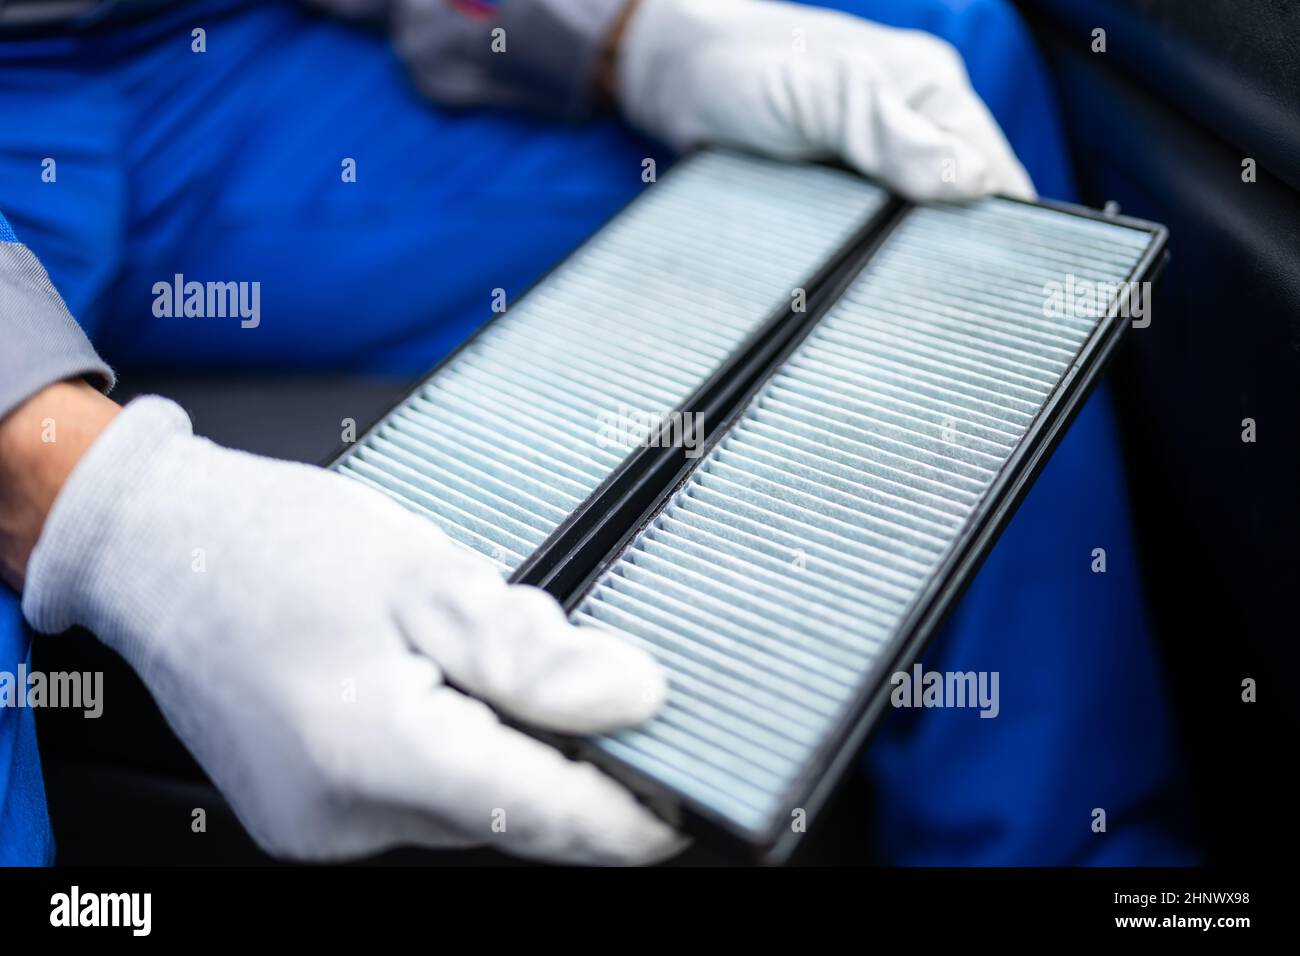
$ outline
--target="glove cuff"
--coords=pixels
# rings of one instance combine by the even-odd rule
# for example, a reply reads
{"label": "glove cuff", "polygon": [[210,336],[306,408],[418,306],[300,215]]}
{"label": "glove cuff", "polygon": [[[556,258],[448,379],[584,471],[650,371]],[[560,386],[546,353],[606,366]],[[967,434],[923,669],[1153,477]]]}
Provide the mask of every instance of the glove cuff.
{"label": "glove cuff", "polygon": [[[159,475],[158,463],[168,446],[192,438],[189,416],[175,402],[149,395],[130,402],[95,441],[75,467],[56,498],[29,562],[22,601],[23,613],[35,630],[55,634],[75,625],[86,626],[112,647],[116,636],[131,633],[125,622],[157,619],[159,608],[142,606],[151,600],[148,589],[123,586],[121,565],[129,562],[138,547],[148,547],[148,541],[137,532],[151,520],[149,503],[169,468]],[[133,649],[115,648],[135,664]]]}
{"label": "glove cuff", "polygon": [[696,124],[688,121],[692,103],[685,102],[677,80],[684,52],[697,44],[706,43],[738,8],[749,6],[752,0],[711,0],[707,3],[698,3],[693,0],[640,0],[628,21],[618,57],[616,91],[621,110],[633,125],[681,151],[693,145],[699,138],[694,131]]}

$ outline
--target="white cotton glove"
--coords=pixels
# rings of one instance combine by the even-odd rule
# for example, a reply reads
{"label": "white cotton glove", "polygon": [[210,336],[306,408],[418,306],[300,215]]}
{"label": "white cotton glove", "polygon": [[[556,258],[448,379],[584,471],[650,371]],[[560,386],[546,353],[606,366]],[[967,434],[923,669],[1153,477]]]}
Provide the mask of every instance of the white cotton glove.
{"label": "white cotton glove", "polygon": [[660,858],[680,846],[675,835],[612,779],[501,723],[488,706],[443,684],[443,676],[509,714],[553,730],[587,733],[643,722],[662,705],[663,674],[645,653],[614,636],[569,625],[555,601],[537,589],[507,586],[490,562],[455,545],[438,528],[357,482],[320,469],[228,450],[192,435],[188,416],[174,403],[151,396],[130,403],[83,456],[57,498],[29,563],[22,608],[34,628],[51,633],[82,624],[123,655],[142,677],[170,724],[216,783],[256,841],[272,853],[305,860],[357,856],[399,844],[442,846],[486,844],[521,855],[576,862],[639,862]]}
{"label": "white cotton glove", "polygon": [[632,123],[682,149],[704,142],[733,144],[789,159],[838,158],[912,199],[965,198],[993,192],[1032,199],[1035,188],[993,118],[971,86],[962,59],[950,44],[926,32],[889,28],[847,14],[790,3],[761,0],[640,0],[625,31],[617,73],[617,98]]}

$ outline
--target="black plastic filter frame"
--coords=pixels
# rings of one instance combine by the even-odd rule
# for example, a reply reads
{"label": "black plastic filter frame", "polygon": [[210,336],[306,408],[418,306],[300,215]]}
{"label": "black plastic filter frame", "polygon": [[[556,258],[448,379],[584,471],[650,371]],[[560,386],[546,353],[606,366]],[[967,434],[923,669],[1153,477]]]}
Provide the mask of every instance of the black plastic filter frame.
{"label": "black plastic filter frame", "polygon": [[[688,457],[683,442],[658,441],[632,451],[511,575],[509,581],[543,587],[571,612],[628,545],[654,519],[712,448],[728,433],[756,395],[873,258],[877,250],[914,206],[895,197],[866,221],[806,282],[806,310],[797,313],[789,303],[775,309],[736,351],[676,409],[704,423],[697,457]],[[892,642],[855,694],[840,723],[785,796],[783,806],[804,808],[811,828],[865,746],[888,700],[888,675],[911,666],[962,595],[1107,366],[1129,323],[1120,317],[1123,297],[1113,302],[1055,388],[900,625]],[[760,831],[744,828],[582,738],[539,731],[511,720],[511,724],[579,759],[589,761],[628,786],[661,816],[697,839],[744,860],[769,864],[786,862],[803,838],[779,818]],[[1126,283],[1154,282],[1167,259],[1167,230],[1161,225],[1062,203],[1042,201],[1024,203],[1079,218],[1121,225],[1150,234],[1147,248],[1129,275]],[[382,414],[358,441],[341,446],[325,463],[332,468],[376,429],[413,394],[409,392]],[[491,319],[420,379],[416,391],[494,324]],[[585,247],[585,243],[528,287],[533,289]],[[608,221],[613,222],[645,196],[644,191]]]}
{"label": "black plastic filter frame", "polygon": [[[1129,324],[1121,315],[1124,292],[1111,305],[1056,386],[938,568],[903,619],[892,642],[855,694],[839,726],[826,736],[826,744],[790,788],[781,805],[802,808],[811,827],[865,747],[888,701],[889,675],[910,668],[960,598],[1103,373]],[[570,612],[578,606],[598,580],[686,482],[715,445],[725,437],[759,391],[803,341],[913,206],[902,202],[892,206],[869,234],[861,236],[831,273],[817,309],[793,318],[784,335],[772,336],[747,359],[730,364],[733,381],[715,383],[716,400],[705,411],[722,414],[719,426],[710,430],[698,457],[687,458],[683,449],[659,449],[661,462],[632,462],[645,468],[640,485],[658,489],[637,519],[629,523],[622,518],[640,502],[610,500],[599,503],[610,519],[591,529],[582,549],[562,556],[571,566],[553,566],[540,580],[564,584],[552,591]],[[773,819],[765,830],[746,829],[584,739],[532,732],[577,759],[588,760],[629,787],[670,822],[705,843],[750,862],[777,864],[787,861],[806,834],[794,831],[783,818]],[[1040,201],[1023,203],[1081,218],[1129,227],[1150,234],[1147,248],[1126,279],[1126,284],[1155,281],[1167,260],[1167,230],[1161,225],[1062,203]],[[603,556],[591,563],[589,552],[603,548]],[[741,380],[740,368],[751,372]]]}

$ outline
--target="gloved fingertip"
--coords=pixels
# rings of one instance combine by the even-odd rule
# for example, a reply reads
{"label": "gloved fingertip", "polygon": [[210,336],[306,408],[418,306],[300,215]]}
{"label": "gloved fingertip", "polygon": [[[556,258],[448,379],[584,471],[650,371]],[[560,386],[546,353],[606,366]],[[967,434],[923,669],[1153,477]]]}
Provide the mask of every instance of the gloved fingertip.
{"label": "gloved fingertip", "polygon": [[897,177],[890,185],[906,198],[916,202],[963,202],[988,194],[991,190],[986,169],[971,169],[972,164],[967,162],[961,175],[944,176],[934,175],[927,169],[910,171]]}
{"label": "gloved fingertip", "polygon": [[1010,171],[1003,177],[1003,181],[997,191],[1003,195],[1013,198],[1028,201],[1036,201],[1039,197],[1032,180],[1022,168]]}
{"label": "gloved fingertip", "polygon": [[576,864],[616,866],[623,865],[648,865],[662,862],[682,852],[690,841],[614,781],[589,764],[574,764],[569,767],[570,782],[576,786],[584,809],[581,814],[565,814],[563,821],[541,839],[527,842],[520,848],[524,853]]}
{"label": "gloved fingertip", "polygon": [[987,195],[999,195],[1032,201],[1037,199],[1037,194],[1031,179],[1018,160],[1012,155],[990,155],[964,143],[960,147],[962,158],[959,163],[965,168],[965,175],[959,176],[954,184],[963,199],[972,199]]}
{"label": "gloved fingertip", "polygon": [[618,827],[591,833],[585,843],[571,857],[571,862],[608,866],[645,866],[663,862],[679,854],[689,845],[690,841],[644,807],[638,806],[634,814],[623,814]]}
{"label": "gloved fingertip", "polygon": [[607,856],[597,858],[590,861],[598,864],[647,866],[662,863],[680,854],[691,844],[691,840],[656,818],[651,818],[645,825],[639,828],[632,838],[613,848]]}
{"label": "gloved fingertip", "polygon": [[985,157],[964,141],[957,138],[947,138],[927,144],[886,171],[886,179],[890,186],[907,198],[918,202],[933,201],[961,202],[985,195],[993,190],[992,170]]}
{"label": "gloved fingertip", "polygon": [[550,728],[572,733],[598,733],[639,724],[653,717],[663,707],[667,693],[667,681],[661,668],[648,653],[616,635],[595,628],[566,626],[565,633],[553,636],[549,641],[556,650],[545,675],[509,704],[514,711],[527,710],[533,720]]}
{"label": "gloved fingertip", "polygon": [[619,725],[636,725],[652,718],[663,708],[667,698],[668,684],[664,671],[648,652],[617,636],[591,628],[581,628],[581,632],[589,634],[604,645],[604,652],[608,658],[606,672],[619,675],[616,680],[623,688],[610,698],[616,703],[609,716]]}

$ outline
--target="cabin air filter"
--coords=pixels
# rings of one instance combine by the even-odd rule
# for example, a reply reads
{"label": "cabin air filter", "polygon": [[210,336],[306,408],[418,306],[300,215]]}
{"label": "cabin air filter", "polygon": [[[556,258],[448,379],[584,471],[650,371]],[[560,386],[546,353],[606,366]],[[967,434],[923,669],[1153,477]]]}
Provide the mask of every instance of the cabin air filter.
{"label": "cabin air filter", "polygon": [[[436,371],[335,466],[435,519],[464,544],[501,558],[513,578],[549,588],[579,624],[598,625],[648,649],[669,675],[665,710],[643,726],[583,741],[542,735],[621,779],[678,826],[767,862],[786,859],[804,831],[791,820],[813,821],[861,748],[887,699],[890,673],[909,666],[975,570],[1066,427],[1128,323],[1149,320],[1149,282],[1163,254],[1165,232],[1158,226],[1077,209],[993,198],[962,205],[905,205],[847,173],[813,165],[780,164],[727,152],[700,152],[686,160]],[[702,454],[651,444],[631,454],[594,444],[593,427],[602,411],[638,406],[698,411],[710,431]],[[792,308],[790,291],[805,282],[807,309]]]}

